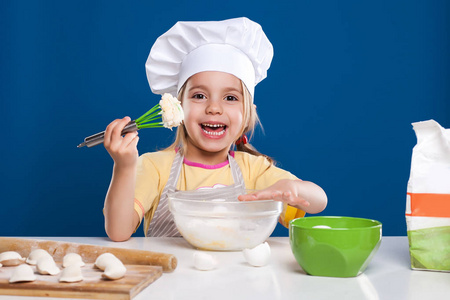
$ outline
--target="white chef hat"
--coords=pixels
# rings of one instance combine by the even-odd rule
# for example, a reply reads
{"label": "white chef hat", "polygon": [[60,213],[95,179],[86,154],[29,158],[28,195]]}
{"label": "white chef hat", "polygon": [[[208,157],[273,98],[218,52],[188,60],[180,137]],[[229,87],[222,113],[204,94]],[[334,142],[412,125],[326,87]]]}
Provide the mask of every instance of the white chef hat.
{"label": "white chef hat", "polygon": [[259,24],[244,17],[220,21],[194,22],[179,22],[157,39],[151,50],[146,63],[146,73],[152,92],[156,94],[170,93],[175,96],[190,76],[203,71],[220,71],[232,74],[243,81],[251,95],[254,96],[254,86],[265,78],[273,56],[273,47]]}

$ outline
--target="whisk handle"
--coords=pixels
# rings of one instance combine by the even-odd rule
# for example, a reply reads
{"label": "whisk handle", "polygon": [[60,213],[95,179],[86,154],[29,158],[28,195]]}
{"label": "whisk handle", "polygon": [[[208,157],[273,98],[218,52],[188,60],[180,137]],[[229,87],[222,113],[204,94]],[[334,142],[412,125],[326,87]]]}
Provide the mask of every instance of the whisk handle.
{"label": "whisk handle", "polygon": [[[103,131],[96,134],[89,136],[85,138],[83,143],[80,144],[76,147],[80,148],[84,146],[91,147],[95,146],[99,144],[103,143],[105,131]],[[130,132],[137,131],[138,129],[137,125],[134,119],[125,126],[121,133],[121,135],[125,135],[125,134]]]}

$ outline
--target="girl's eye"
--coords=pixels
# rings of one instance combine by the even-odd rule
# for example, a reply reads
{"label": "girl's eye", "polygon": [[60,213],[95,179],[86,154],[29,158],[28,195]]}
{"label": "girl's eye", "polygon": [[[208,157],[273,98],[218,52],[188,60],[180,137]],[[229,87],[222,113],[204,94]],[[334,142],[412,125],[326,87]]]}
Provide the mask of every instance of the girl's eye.
{"label": "girl's eye", "polygon": [[203,99],[206,97],[202,94],[194,94],[192,97],[192,98],[197,99]]}
{"label": "girl's eye", "polygon": [[238,99],[236,97],[232,96],[227,96],[226,99],[228,101],[238,101]]}

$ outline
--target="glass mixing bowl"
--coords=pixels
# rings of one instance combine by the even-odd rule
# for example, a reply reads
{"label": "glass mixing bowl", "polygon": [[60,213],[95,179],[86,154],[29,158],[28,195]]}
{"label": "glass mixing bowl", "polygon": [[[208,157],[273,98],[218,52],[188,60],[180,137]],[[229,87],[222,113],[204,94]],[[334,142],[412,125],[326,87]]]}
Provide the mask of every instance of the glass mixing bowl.
{"label": "glass mixing bowl", "polygon": [[173,215],[176,226],[183,237],[194,247],[205,250],[236,251],[254,247],[262,243],[271,235],[277,224],[279,216],[282,210],[282,203],[277,201],[269,200],[263,200],[240,202],[236,198],[229,201],[226,199],[202,200],[200,192],[198,200],[183,199],[175,194],[169,195],[169,209]]}

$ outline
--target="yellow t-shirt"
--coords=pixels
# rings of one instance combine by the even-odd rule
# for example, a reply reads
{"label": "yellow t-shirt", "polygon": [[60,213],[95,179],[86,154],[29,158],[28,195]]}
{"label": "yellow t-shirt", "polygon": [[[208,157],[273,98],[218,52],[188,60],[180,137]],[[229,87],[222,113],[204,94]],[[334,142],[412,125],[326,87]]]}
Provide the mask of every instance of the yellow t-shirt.
{"label": "yellow t-shirt", "polygon": [[[139,157],[135,193],[135,199],[134,208],[138,214],[141,220],[144,216],[144,232],[147,232],[150,222],[156,210],[161,195],[169,177],[172,164],[176,154],[175,150],[167,150],[158,152],[146,153]],[[243,152],[236,151],[232,153],[242,173],[246,189],[253,189],[257,190],[267,188],[282,179],[298,179],[294,175],[273,165],[263,156],[256,156]],[[177,185],[177,190],[194,190],[207,187],[216,187],[232,185],[234,182],[229,164],[226,162],[213,166],[194,163],[185,160],[183,164]],[[305,212],[284,204],[282,215],[280,215],[280,221],[286,228],[291,219],[304,216]]]}

